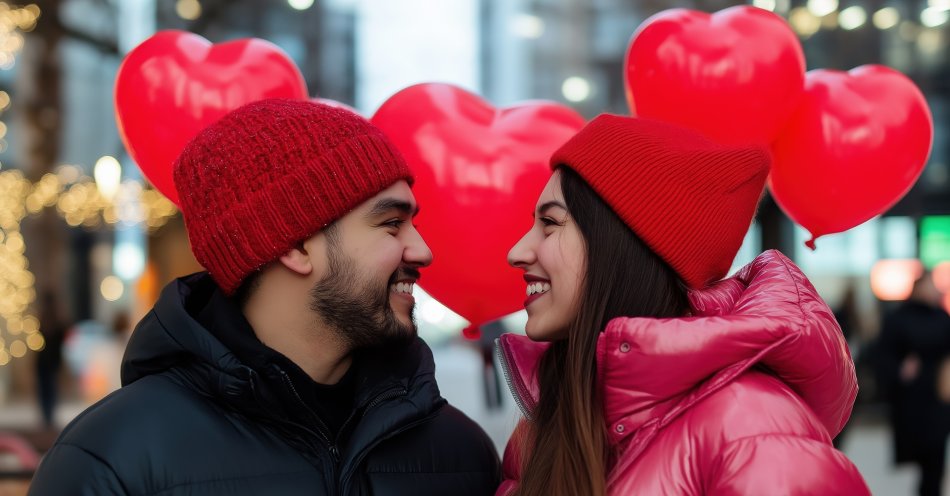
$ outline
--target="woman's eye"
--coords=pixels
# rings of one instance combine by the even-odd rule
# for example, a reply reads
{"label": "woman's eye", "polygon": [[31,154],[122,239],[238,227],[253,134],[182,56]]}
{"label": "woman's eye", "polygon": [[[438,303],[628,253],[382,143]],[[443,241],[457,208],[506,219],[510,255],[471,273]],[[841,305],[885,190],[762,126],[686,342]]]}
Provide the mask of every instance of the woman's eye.
{"label": "woman's eye", "polygon": [[553,219],[549,217],[542,217],[538,220],[546,227],[552,226],[556,226],[560,225],[560,223]]}

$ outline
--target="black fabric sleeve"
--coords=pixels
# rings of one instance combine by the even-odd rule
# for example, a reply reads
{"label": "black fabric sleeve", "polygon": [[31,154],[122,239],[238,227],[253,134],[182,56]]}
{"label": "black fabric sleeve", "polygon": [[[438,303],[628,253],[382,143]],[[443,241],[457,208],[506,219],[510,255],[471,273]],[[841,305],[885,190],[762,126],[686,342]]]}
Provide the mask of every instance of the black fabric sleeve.
{"label": "black fabric sleeve", "polygon": [[85,496],[124,496],[128,495],[121,481],[111,466],[90,452],[78,446],[66,443],[58,443],[45,455],[35,474],[28,493],[31,496],[64,496],[68,495]]}

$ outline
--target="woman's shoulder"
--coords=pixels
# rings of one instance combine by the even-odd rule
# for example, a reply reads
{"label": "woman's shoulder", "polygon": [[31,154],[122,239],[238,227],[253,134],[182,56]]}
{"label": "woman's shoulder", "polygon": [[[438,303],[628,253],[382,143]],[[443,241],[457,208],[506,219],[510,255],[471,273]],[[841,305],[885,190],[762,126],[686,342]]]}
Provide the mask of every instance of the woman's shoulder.
{"label": "woman's shoulder", "polygon": [[[790,386],[765,370],[751,369],[687,409],[651,443],[655,449],[641,461],[639,469],[650,465],[661,467],[671,459],[679,460],[672,473],[684,487],[702,487],[701,492],[721,494],[768,494],[774,489],[776,480],[785,481],[784,494],[869,494],[863,480],[851,462],[831,445],[831,436],[817,416]],[[798,480],[795,475],[804,473],[816,476]],[[671,456],[670,450],[681,452],[681,457]],[[632,471],[624,475],[633,479],[636,474]]]}
{"label": "woman's shoulder", "polygon": [[773,374],[761,368],[753,368],[696,402],[692,407],[685,410],[682,416],[682,422],[690,426],[689,432],[698,432],[723,443],[756,436],[784,435],[799,436],[822,442],[830,442],[831,436],[820,420],[801,397],[787,384]]}
{"label": "woman's shoulder", "polygon": [[[686,395],[679,406],[669,410],[673,417],[659,421],[664,424],[649,441],[635,462],[625,464],[623,458],[633,452],[627,448],[644,441],[632,435],[618,462],[618,473],[614,474],[617,487],[640,488],[640,493],[650,493],[657,481],[642,475],[646,469],[661,467],[684,487],[702,488],[703,477],[699,476],[720,463],[722,454],[734,446],[768,443],[777,438],[789,438],[831,447],[830,438],[822,425],[804,402],[781,380],[762,370],[752,369],[715,388],[711,383],[707,394],[698,396]],[[673,465],[668,464],[671,459],[679,460]],[[708,382],[717,381],[716,376]]]}

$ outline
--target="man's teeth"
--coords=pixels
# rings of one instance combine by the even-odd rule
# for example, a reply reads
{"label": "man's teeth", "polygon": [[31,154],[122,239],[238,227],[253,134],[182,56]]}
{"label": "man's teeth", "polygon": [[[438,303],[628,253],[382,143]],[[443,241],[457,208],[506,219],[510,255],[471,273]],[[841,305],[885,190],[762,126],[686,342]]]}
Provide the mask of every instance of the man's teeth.
{"label": "man's teeth", "polygon": [[527,297],[538,293],[546,293],[551,289],[551,285],[548,283],[535,283],[527,285]]}
{"label": "man's teeth", "polygon": [[407,283],[399,282],[391,285],[391,291],[401,293],[412,294],[414,283]]}

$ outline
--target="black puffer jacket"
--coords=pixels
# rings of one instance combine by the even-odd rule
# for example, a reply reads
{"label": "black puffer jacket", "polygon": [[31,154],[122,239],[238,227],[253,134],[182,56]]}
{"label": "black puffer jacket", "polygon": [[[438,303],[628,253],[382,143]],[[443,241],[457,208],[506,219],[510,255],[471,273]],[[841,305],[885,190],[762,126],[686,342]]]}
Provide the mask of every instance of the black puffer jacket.
{"label": "black puffer jacket", "polygon": [[273,386],[273,375],[287,374],[280,370],[251,370],[192,317],[215,286],[204,273],[177,280],[165,288],[158,303],[137,327],[123,361],[122,372],[124,387],[85,411],[66,428],[37,471],[30,495],[233,495],[492,495],[500,480],[499,460],[490,440],[477,425],[441,398],[435,379],[431,350],[420,340],[397,353],[361,359],[351,427],[343,447],[333,445],[305,405],[286,402],[287,392]]}

